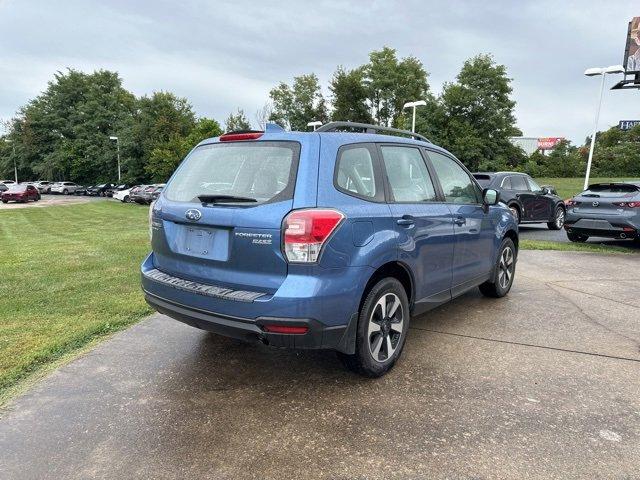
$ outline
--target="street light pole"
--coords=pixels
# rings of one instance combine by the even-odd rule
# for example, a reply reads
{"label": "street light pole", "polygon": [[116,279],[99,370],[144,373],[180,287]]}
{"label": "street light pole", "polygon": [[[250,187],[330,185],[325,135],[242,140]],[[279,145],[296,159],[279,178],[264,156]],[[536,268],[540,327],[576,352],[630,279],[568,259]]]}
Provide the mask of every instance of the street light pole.
{"label": "street light pole", "polygon": [[599,119],[601,109],[602,105],[605,82],[605,78],[607,74],[620,73],[624,73],[624,68],[620,65],[603,68],[592,68],[588,69],[583,73],[587,76],[594,76],[601,75],[601,82],[597,107],[596,112],[594,127],[591,139],[588,159],[583,189],[586,190],[588,187],[594,151]]}
{"label": "street light pole", "polygon": [[15,182],[17,185],[18,181],[18,178],[17,167],[15,151],[15,142],[13,145],[13,155],[14,170]]}
{"label": "street light pole", "polygon": [[117,151],[117,160],[118,178],[118,182],[122,181],[121,180],[121,171],[120,154],[119,141],[119,137],[115,136],[109,136],[110,140],[114,140],[116,141]]}
{"label": "street light pole", "polygon": [[426,104],[427,103],[423,100],[419,100],[421,101],[408,102],[404,104],[403,109],[410,108],[412,107],[413,110],[412,115],[412,133],[415,133],[416,110],[417,105],[418,106],[425,106]]}

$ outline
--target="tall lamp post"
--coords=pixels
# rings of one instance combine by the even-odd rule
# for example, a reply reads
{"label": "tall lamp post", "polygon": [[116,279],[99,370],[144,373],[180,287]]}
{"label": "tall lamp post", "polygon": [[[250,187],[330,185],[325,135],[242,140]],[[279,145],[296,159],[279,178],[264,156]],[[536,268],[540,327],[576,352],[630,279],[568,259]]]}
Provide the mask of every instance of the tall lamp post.
{"label": "tall lamp post", "polygon": [[309,127],[313,127],[313,131],[316,131],[317,127],[321,126],[322,124],[322,122],[320,121],[314,121],[307,123],[308,128]]}
{"label": "tall lamp post", "polygon": [[584,191],[588,188],[591,167],[594,150],[599,118],[603,99],[603,95],[605,83],[605,78],[607,74],[615,74],[624,73],[625,71],[624,67],[620,65],[615,65],[613,66],[598,68],[590,68],[585,71],[583,75],[590,76],[596,76],[600,75],[602,78],[599,93],[599,98],[596,111],[595,121],[593,133],[591,138],[590,147],[585,178],[584,185]]}
{"label": "tall lamp post", "polygon": [[5,139],[6,142],[11,143],[12,143],[12,156],[14,167],[14,178],[16,185],[18,182],[17,165],[15,151],[16,151],[15,144],[11,139]]}
{"label": "tall lamp post", "polygon": [[413,108],[412,121],[412,133],[415,133],[416,110],[417,105],[418,106],[426,106],[426,102],[424,100],[421,100],[417,101],[404,103],[403,110],[407,108]]}
{"label": "tall lamp post", "polygon": [[117,158],[118,178],[118,182],[120,182],[121,178],[121,170],[120,157],[119,138],[116,136],[110,136],[109,139],[113,141],[116,141],[117,151]]}

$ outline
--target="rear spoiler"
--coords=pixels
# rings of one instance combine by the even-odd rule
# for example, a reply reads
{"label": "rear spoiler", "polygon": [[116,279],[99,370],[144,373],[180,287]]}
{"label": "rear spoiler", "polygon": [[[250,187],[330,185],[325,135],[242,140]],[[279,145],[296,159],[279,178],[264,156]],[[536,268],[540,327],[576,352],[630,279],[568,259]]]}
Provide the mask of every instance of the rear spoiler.
{"label": "rear spoiler", "polygon": [[628,187],[630,191],[634,189],[636,190],[640,190],[640,184],[628,182],[605,182],[601,183],[590,184],[588,187],[589,190],[595,188]]}

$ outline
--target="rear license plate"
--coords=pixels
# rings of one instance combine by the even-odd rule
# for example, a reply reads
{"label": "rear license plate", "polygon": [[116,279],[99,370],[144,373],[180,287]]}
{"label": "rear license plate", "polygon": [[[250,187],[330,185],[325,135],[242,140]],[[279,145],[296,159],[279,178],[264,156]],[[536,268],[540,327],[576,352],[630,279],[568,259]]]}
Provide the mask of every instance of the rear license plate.
{"label": "rear license plate", "polygon": [[187,252],[199,255],[208,255],[212,247],[215,233],[210,230],[199,229],[191,227],[187,227],[185,247]]}

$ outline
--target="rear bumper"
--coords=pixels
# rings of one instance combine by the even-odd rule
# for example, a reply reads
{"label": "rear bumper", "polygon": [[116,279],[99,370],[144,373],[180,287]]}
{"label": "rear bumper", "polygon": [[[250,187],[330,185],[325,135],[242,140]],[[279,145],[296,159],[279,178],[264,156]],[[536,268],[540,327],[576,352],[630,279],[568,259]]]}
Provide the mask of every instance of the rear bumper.
{"label": "rear bumper", "polygon": [[[142,263],[141,280],[147,302],[155,309],[173,318],[198,328],[245,340],[256,341],[275,346],[293,348],[330,349],[353,354],[355,343],[355,329],[359,304],[364,288],[373,270],[369,267],[355,267],[313,270],[295,273],[289,272],[277,291],[269,293],[242,289],[233,289],[220,285],[206,284],[180,277],[173,277],[155,268],[153,253]],[[276,334],[268,332],[263,328],[267,325],[304,326],[309,330],[304,334]]]}
{"label": "rear bumper", "polygon": [[640,226],[626,218],[622,216],[616,217],[578,217],[574,215],[568,215],[563,228],[568,232],[587,236],[625,239],[628,238],[637,238],[640,233]]}
{"label": "rear bumper", "polygon": [[[225,336],[251,342],[262,343],[270,346],[297,349],[329,349],[351,353],[349,348],[348,325],[328,327],[313,319],[266,317],[260,317],[253,319],[227,316],[201,310],[178,304],[145,291],[145,299],[149,305],[157,311],[191,326]],[[265,325],[306,327],[307,331],[303,334],[278,334],[265,331]]]}

